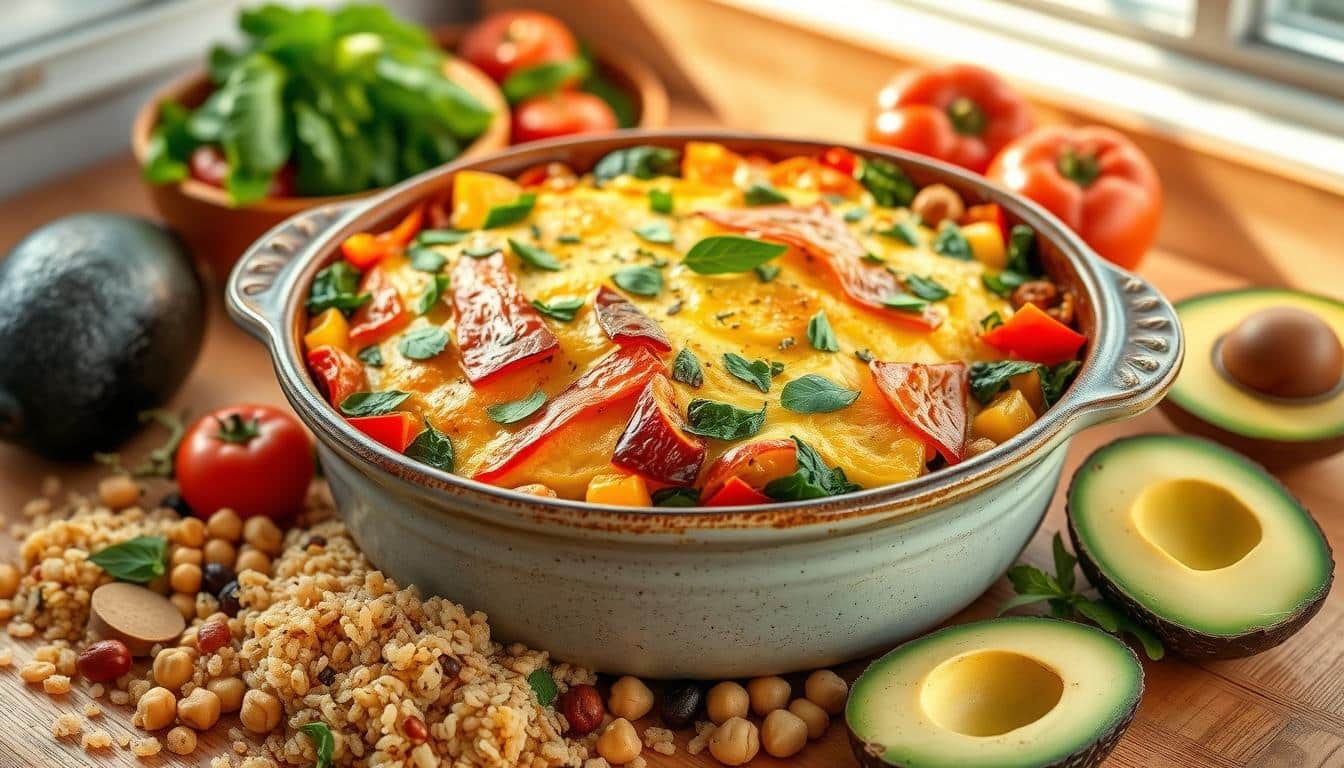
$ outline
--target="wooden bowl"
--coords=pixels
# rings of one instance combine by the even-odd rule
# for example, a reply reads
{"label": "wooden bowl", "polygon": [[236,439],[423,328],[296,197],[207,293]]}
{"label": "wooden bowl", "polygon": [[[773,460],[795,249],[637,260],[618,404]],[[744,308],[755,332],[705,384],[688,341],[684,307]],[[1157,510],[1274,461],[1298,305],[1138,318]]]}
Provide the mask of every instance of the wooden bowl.
{"label": "wooden bowl", "polygon": [[[192,178],[173,184],[145,184],[155,207],[170,227],[179,233],[195,253],[207,276],[222,281],[244,250],[267,231],[296,213],[329,203],[363,196],[379,191],[375,189],[343,196],[268,198],[243,206],[231,206],[225,191]],[[461,152],[463,158],[489,154],[508,145],[510,118],[507,104],[495,83],[476,67],[451,55],[444,63],[445,74],[495,112],[495,116],[484,132]],[[171,98],[191,108],[201,104],[215,88],[203,67],[178,79],[159,90],[141,109],[134,120],[131,136],[133,150],[139,164],[143,167],[152,133],[157,124],[160,103]],[[440,45],[448,48],[442,32],[435,32]]]}

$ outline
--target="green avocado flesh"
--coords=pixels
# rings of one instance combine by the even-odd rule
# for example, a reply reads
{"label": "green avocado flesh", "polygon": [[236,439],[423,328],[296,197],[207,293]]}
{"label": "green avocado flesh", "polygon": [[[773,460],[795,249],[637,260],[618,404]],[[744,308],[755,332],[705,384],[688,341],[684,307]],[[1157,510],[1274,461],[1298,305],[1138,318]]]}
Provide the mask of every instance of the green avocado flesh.
{"label": "green avocado flesh", "polygon": [[1133,716],[1143,689],[1143,671],[1133,652],[1115,637],[1085,625],[1039,617],[1010,617],[951,627],[904,644],[872,664],[854,683],[845,713],[856,755],[864,765],[912,768],[1020,768],[1024,766],[1094,766],[1109,752]]}
{"label": "green avocado flesh", "polygon": [[[1079,469],[1068,492],[1069,525],[1081,563],[1095,584],[1135,617],[1151,625],[1179,654],[1201,656],[1234,656],[1251,654],[1279,642],[1311,617],[1329,591],[1333,570],[1331,550],[1311,516],[1270,474],[1238,454],[1201,438],[1172,435],[1145,435],[1118,440],[1096,451]],[[1256,638],[1238,647],[1239,639]]]}

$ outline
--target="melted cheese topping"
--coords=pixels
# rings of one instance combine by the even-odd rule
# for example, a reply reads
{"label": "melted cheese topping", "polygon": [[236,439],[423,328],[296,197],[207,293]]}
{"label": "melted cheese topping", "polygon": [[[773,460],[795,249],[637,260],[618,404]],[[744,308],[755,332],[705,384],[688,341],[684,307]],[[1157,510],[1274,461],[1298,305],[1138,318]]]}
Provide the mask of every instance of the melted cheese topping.
{"label": "melted cheese topping", "polygon": [[[471,477],[519,425],[501,426],[487,417],[486,406],[524,398],[540,388],[551,398],[563,390],[595,360],[615,348],[595,319],[592,296],[620,268],[635,265],[659,267],[665,286],[656,298],[621,292],[663,327],[674,346],[666,361],[684,347],[694,352],[704,366],[705,384],[697,390],[675,382],[682,409],[693,398],[716,400],[754,411],[768,403],[765,426],[752,440],[798,436],[864,488],[896,483],[921,475],[932,454],[897,418],[874,384],[867,365],[854,352],[866,349],[877,360],[932,363],[1000,358],[978,340],[980,319],[993,312],[1012,314],[1007,302],[982,287],[983,264],[939,256],[930,247],[935,233],[921,226],[921,248],[876,233],[908,213],[875,207],[870,197],[832,205],[836,216],[860,208],[865,216],[847,224],[868,250],[899,272],[933,278],[953,294],[933,305],[945,320],[932,332],[914,330],[846,300],[829,271],[794,247],[776,260],[781,273],[768,283],[755,274],[699,275],[680,264],[683,256],[700,238],[725,233],[693,212],[742,206],[742,191],[671,178],[644,181],[623,177],[598,189],[588,179],[568,190],[539,190],[532,216],[518,225],[474,233],[458,245],[437,247],[452,263],[465,249],[500,246],[526,297],[547,302],[562,298],[582,298],[585,303],[572,322],[545,320],[560,342],[559,352],[548,360],[509,371],[473,388],[464,374],[455,344],[429,361],[408,360],[397,351],[400,333],[380,344],[385,366],[367,369],[372,389],[399,389],[414,394],[405,406],[423,415],[454,441],[457,473]],[[566,498],[582,498],[590,478],[613,470],[609,459],[635,404],[632,398],[571,422],[497,483],[506,487],[542,482]],[[827,414],[796,414],[778,404],[784,383],[811,372],[861,394],[852,406]],[[727,353],[784,363],[767,394],[726,372],[721,358]],[[391,257],[382,264],[410,306],[433,277],[413,269],[404,257]],[[565,265],[559,272],[528,267],[508,248],[507,238],[545,248]],[[807,340],[808,320],[824,310],[842,347],[839,353],[818,352]],[[456,338],[450,304],[443,300],[429,314],[415,319],[408,330],[436,323]],[[666,221],[675,237],[670,246],[645,242],[633,230],[655,220]],[[654,188],[672,191],[676,212],[666,216],[651,212],[646,193]],[[794,206],[816,203],[816,191],[784,189]],[[704,469],[735,444],[710,439]],[[577,243],[560,243],[560,236],[578,237]]]}

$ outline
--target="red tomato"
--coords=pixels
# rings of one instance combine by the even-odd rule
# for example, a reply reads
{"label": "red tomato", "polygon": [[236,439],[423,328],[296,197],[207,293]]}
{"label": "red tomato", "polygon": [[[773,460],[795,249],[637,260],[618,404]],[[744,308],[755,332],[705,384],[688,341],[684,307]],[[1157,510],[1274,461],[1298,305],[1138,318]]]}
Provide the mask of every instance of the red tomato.
{"label": "red tomato", "polygon": [[1017,310],[1007,322],[984,333],[981,338],[988,345],[1011,357],[1053,366],[1074,359],[1087,338],[1050,315],[1033,303],[1027,303]]}
{"label": "red tomato", "polygon": [[[189,159],[189,173],[193,179],[214,187],[223,189],[228,172],[227,161],[220,148],[214,145],[202,145],[194,149]],[[276,174],[267,192],[267,197],[291,197],[296,195],[296,186],[295,171],[292,165],[286,164]]]}
{"label": "red tomato", "polygon": [[197,516],[207,519],[220,509],[231,508],[242,517],[265,516],[278,519],[287,517],[300,509],[314,474],[313,446],[305,429],[287,412],[267,405],[240,405],[218,410],[199,419],[189,427],[176,453],[175,468],[180,494]]}
{"label": "red tomato", "polygon": [[961,461],[968,420],[967,403],[967,366],[962,362],[931,364],[875,361],[870,362],[870,369],[878,388],[902,422],[918,433],[929,449],[935,450],[952,465]]}
{"label": "red tomato", "polygon": [[599,97],[585,92],[573,91],[561,91],[553,93],[532,97],[514,107],[512,120],[511,137],[514,144],[576,134],[613,131],[619,128],[618,119],[608,104]]}
{"label": "red tomato", "polygon": [[832,168],[848,176],[853,176],[858,166],[858,158],[847,149],[839,147],[831,147],[824,151],[819,160],[821,164]]}
{"label": "red tomato", "polygon": [[578,53],[578,47],[572,32],[558,19],[542,12],[522,10],[495,12],[467,30],[458,48],[459,55],[480,69],[497,82],[502,83],[513,72],[546,63],[574,59]]}

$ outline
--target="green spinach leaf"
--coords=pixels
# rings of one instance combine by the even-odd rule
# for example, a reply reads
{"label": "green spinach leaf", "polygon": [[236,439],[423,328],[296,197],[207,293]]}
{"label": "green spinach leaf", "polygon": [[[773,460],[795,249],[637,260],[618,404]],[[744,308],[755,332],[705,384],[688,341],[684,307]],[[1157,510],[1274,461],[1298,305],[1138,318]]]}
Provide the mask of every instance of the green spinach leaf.
{"label": "green spinach leaf", "polygon": [[756,435],[764,424],[767,405],[763,403],[760,411],[750,411],[738,408],[729,404],[705,399],[691,400],[688,406],[686,431],[702,436],[727,441],[744,439]]}

